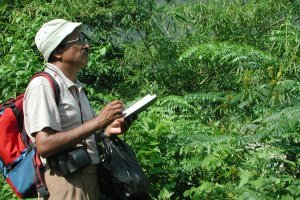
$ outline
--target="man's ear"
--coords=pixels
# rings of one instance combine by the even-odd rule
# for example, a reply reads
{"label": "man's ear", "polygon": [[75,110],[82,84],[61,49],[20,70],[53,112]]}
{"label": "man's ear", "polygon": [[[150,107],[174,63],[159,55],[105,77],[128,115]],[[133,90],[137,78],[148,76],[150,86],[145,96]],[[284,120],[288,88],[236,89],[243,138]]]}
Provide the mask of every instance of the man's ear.
{"label": "man's ear", "polygon": [[63,49],[59,48],[57,49],[55,49],[52,54],[53,54],[54,57],[58,59],[61,59],[63,54]]}

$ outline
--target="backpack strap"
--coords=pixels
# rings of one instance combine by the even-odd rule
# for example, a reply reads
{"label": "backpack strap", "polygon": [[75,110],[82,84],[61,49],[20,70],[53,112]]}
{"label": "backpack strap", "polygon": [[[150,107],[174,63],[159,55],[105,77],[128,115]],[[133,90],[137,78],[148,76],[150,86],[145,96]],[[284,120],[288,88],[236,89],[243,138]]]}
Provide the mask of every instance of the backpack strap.
{"label": "backpack strap", "polygon": [[[39,76],[42,76],[46,78],[49,82],[54,93],[55,97],[55,101],[57,106],[59,105],[60,95],[60,88],[56,80],[48,73],[44,71],[42,71],[34,74],[31,79],[30,82],[35,78]],[[23,142],[26,146],[29,146],[31,142],[27,135],[27,134],[25,131],[25,129],[20,129],[21,131],[21,138]],[[20,125],[24,124],[23,123],[23,116],[21,117],[17,108],[15,108],[13,109],[16,114],[16,116],[18,116],[19,127],[24,127]],[[24,94],[24,93],[17,97],[15,101],[17,102],[18,99],[23,98]]]}
{"label": "backpack strap", "polygon": [[[33,159],[33,163],[35,174],[34,174],[37,192],[38,192],[39,196],[44,198],[49,196],[49,194],[48,190],[44,181],[44,175],[43,177],[44,170],[44,166],[42,162],[41,161],[39,154],[37,153],[35,145],[32,144],[35,151],[35,155]],[[59,105],[60,95],[60,88],[58,84],[54,78],[47,72],[43,71],[36,73],[31,79],[31,81],[35,78],[39,76],[42,76],[46,78],[49,82],[54,93],[57,106]]]}
{"label": "backpack strap", "polygon": [[54,92],[56,104],[58,105],[59,104],[60,94],[60,88],[57,82],[48,72],[42,71],[40,72],[39,72],[33,75],[33,78],[32,76],[31,81],[35,78],[39,76],[43,76],[43,77],[47,78]]}
{"label": "backpack strap", "polygon": [[35,151],[35,156],[33,158],[34,173],[35,173],[34,175],[36,187],[37,193],[38,191],[39,196],[44,198],[49,196],[49,194],[48,190],[44,181],[44,177],[43,175],[44,171],[44,167],[42,162],[41,161],[39,154]]}

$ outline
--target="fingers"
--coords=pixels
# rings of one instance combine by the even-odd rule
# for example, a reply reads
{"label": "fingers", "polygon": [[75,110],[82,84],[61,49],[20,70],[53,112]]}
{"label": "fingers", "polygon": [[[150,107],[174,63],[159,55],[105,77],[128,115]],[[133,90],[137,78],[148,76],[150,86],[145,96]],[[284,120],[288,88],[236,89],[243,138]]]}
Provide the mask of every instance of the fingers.
{"label": "fingers", "polygon": [[124,109],[124,105],[122,101],[118,100],[114,100],[116,101],[113,101],[108,104],[106,105],[108,105],[115,109],[120,109],[118,108]]}
{"label": "fingers", "polygon": [[108,125],[105,131],[105,133],[108,137],[109,136],[113,134],[121,134],[122,132],[122,126],[124,122],[124,118],[119,118],[115,120],[109,125]]}
{"label": "fingers", "polygon": [[103,108],[105,109],[112,110],[116,110],[118,109],[123,110],[124,108],[124,104],[120,101],[118,100],[114,100],[116,101],[113,101],[108,104]]}
{"label": "fingers", "polygon": [[114,120],[112,124],[110,125],[114,127],[120,126],[125,122],[124,118],[119,118],[115,120]]}
{"label": "fingers", "polygon": [[103,125],[106,126],[109,124],[110,124],[116,119],[123,117],[123,113],[124,105],[121,101],[117,100],[115,100],[106,105],[100,112],[98,116],[99,121],[102,122]]}
{"label": "fingers", "polygon": [[124,105],[121,101],[117,100],[113,101],[110,103],[106,105],[106,107],[108,110],[112,110],[113,113],[116,114],[122,115],[124,109]]}
{"label": "fingers", "polygon": [[116,117],[117,118],[119,118],[123,116],[122,112],[123,114],[123,110],[121,109],[114,109],[116,110],[112,110],[112,115]]}

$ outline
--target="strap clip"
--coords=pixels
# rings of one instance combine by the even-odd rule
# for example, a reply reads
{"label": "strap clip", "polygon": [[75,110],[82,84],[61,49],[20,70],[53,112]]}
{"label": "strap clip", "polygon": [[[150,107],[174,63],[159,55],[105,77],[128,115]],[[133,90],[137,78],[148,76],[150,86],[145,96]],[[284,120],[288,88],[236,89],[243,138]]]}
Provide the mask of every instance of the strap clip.
{"label": "strap clip", "polygon": [[41,186],[43,187],[37,188],[37,191],[40,197],[45,197],[49,196],[49,193],[46,187],[45,186]]}

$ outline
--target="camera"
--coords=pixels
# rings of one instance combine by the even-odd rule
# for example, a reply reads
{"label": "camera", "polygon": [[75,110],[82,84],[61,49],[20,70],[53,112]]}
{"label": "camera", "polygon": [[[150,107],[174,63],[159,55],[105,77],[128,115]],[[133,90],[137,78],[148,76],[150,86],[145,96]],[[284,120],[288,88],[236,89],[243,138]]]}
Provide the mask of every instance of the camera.
{"label": "camera", "polygon": [[55,169],[59,171],[59,172],[62,176],[66,176],[72,173],[82,169],[86,167],[91,164],[91,159],[86,149],[84,148],[76,148],[67,152],[61,153],[48,158],[48,161],[51,169]]}

